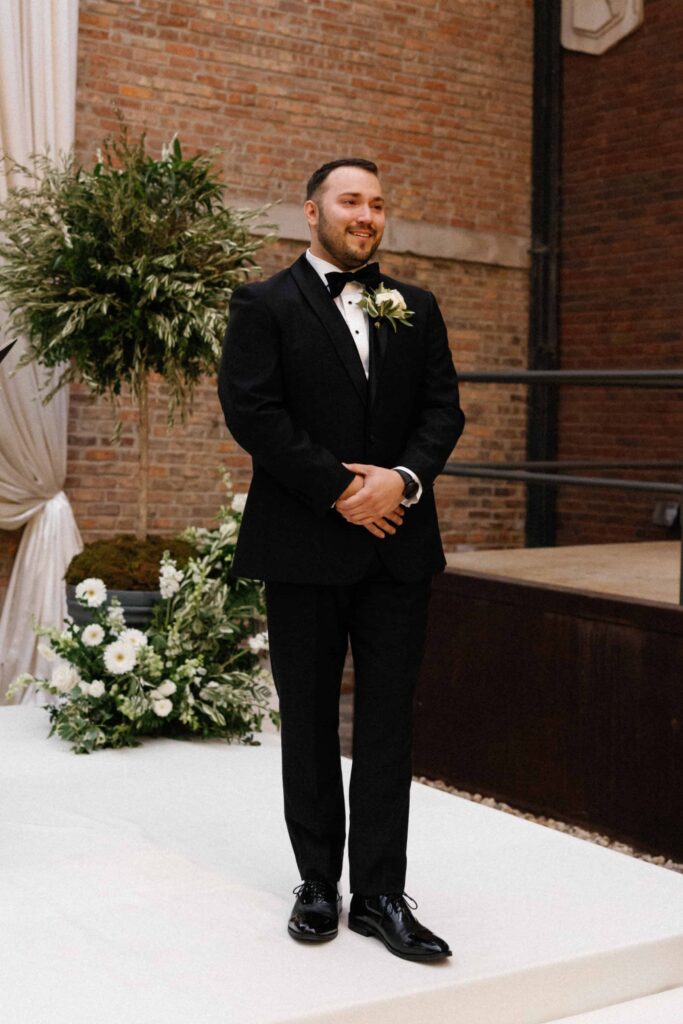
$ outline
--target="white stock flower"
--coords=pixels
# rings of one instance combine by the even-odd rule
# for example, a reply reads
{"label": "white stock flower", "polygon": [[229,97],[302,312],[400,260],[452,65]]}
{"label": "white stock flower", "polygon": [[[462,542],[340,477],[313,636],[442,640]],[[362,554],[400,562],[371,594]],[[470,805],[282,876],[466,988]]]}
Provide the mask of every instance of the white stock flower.
{"label": "white stock flower", "polygon": [[159,585],[162,598],[165,599],[172,597],[177,592],[184,577],[184,573],[176,567],[172,561],[168,561],[161,566],[159,577]]}
{"label": "white stock flower", "polygon": [[98,607],[106,601],[107,593],[105,584],[100,578],[88,578],[77,585],[76,590],[76,598],[90,607]]}
{"label": "white stock flower", "polygon": [[103,629],[100,625],[92,623],[84,628],[81,635],[82,642],[87,646],[91,647],[98,646],[103,640],[105,635]]}
{"label": "white stock flower", "polygon": [[77,685],[82,681],[77,670],[71,665],[65,662],[61,662],[53,670],[50,681],[51,685],[63,693],[68,693]]}
{"label": "white stock flower", "polygon": [[254,654],[258,654],[263,651],[267,651],[269,646],[268,643],[268,633],[264,631],[248,638],[247,641],[249,648]]}
{"label": "white stock flower", "polygon": [[107,610],[107,617],[109,622],[114,629],[118,629],[125,626],[125,620],[123,608],[118,604],[111,604]]}
{"label": "white stock flower", "polygon": [[119,635],[119,640],[123,642],[129,643],[137,650],[147,645],[148,641],[146,636],[141,630],[134,628],[126,628]]}
{"label": "white stock flower", "polygon": [[229,541],[236,533],[238,528],[237,523],[233,520],[226,520],[221,523],[219,529],[219,535],[222,541]]}
{"label": "white stock flower", "polygon": [[235,493],[232,499],[231,504],[232,510],[238,513],[243,513],[246,504],[247,494],[246,492]]}
{"label": "white stock flower", "polygon": [[93,680],[89,685],[88,689],[89,695],[95,697],[99,697],[103,695],[105,691],[105,686],[102,680]]}
{"label": "white stock flower", "polygon": [[162,697],[168,697],[174,693],[177,688],[175,683],[171,680],[165,680],[156,688],[156,692]]}
{"label": "white stock flower", "polygon": [[108,645],[105,649],[104,654],[104,660],[105,666],[110,673],[117,675],[123,674],[132,670],[136,663],[136,651],[132,644],[120,640],[116,640]]}
{"label": "white stock flower", "polygon": [[160,591],[162,599],[168,599],[177,593],[180,588],[180,581],[171,577],[160,577]]}
{"label": "white stock flower", "polygon": [[57,660],[57,654],[48,643],[40,642],[37,647],[38,653],[46,660],[51,662]]}
{"label": "white stock flower", "polygon": [[169,699],[163,698],[158,700],[153,700],[152,706],[154,713],[161,717],[166,717],[171,712],[173,705]]}

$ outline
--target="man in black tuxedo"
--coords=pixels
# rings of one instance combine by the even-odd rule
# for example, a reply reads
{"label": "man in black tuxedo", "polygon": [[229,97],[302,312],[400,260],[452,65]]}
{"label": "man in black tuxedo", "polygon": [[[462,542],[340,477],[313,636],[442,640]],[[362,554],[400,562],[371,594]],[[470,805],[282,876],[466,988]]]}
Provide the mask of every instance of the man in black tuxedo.
{"label": "man in black tuxedo", "polygon": [[[444,323],[432,293],[379,275],[378,264],[367,265],[383,238],[385,203],[374,163],[348,158],[324,165],[310,177],[304,210],[311,232],[311,247],[292,266],[265,281],[241,286],[233,295],[219,378],[219,394],[229,430],[253,459],[253,474],[234,561],[234,575],[265,580],[271,660],[280,705],[285,819],[302,881],[287,928],[293,938],[323,942],[337,935],[346,822],[338,734],[339,692],[347,644],[350,638],[355,670],[353,757],[349,797],[350,928],[380,938],[392,953],[413,960],[434,960],[451,955],[447,944],[414,919],[404,893],[411,765],[413,696],[423,649],[431,576],[445,567],[432,487],[462,431],[464,420]],[[401,323],[368,315],[358,301],[381,283],[395,291]]]}

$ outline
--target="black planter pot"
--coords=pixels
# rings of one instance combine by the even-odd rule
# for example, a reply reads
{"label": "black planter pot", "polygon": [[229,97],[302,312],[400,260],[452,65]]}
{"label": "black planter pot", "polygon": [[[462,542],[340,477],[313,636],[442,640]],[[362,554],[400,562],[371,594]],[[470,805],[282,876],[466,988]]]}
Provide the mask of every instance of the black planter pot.
{"label": "black planter pot", "polygon": [[[115,596],[120,602],[123,610],[126,626],[138,628],[145,628],[151,620],[154,605],[161,600],[160,591],[147,591],[113,590],[107,589],[108,601]],[[75,623],[81,626],[89,624],[92,620],[92,614],[94,610],[80,604],[75,597],[76,586],[67,584],[67,605],[68,613],[73,619]]]}

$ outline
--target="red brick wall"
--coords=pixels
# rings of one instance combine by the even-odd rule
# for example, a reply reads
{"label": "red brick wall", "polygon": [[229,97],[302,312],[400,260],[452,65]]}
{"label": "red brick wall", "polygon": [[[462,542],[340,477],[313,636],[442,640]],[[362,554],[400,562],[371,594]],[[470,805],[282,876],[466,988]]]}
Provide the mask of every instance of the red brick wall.
{"label": "red brick wall", "polygon": [[[301,202],[304,181],[314,167],[341,154],[362,154],[379,162],[392,213],[405,219],[526,236],[529,231],[532,15],[531,0],[423,0],[419,3],[353,0],[273,0],[257,3],[216,0],[182,3],[169,0],[81,0],[77,108],[77,153],[88,165],[105,134],[117,131],[115,104],[135,130],[146,127],[153,152],[177,130],[187,152],[220,146],[219,164],[233,197],[261,201]],[[527,271],[387,254],[382,263],[391,272],[432,288],[441,303],[459,368],[526,365]],[[165,432],[162,387],[155,385],[151,530],[172,532],[190,522],[209,523],[220,501],[219,465],[229,465],[240,488],[248,486],[248,459],[229,441],[211,380],[199,388],[194,413],[186,427]],[[85,539],[133,529],[136,497],[135,444],[131,408],[124,405],[126,420],[120,449],[109,447],[110,419],[105,404],[90,402],[83,388],[72,388],[67,489]],[[522,541],[523,495],[511,485],[445,480],[437,487],[446,544],[508,545]],[[470,422],[459,452],[471,458],[522,456],[524,448],[524,409],[519,391],[468,388],[463,396]],[[283,241],[262,256],[268,273],[291,261],[305,246]],[[0,533],[0,595],[9,563],[8,544]]]}
{"label": "red brick wall", "polygon": [[[644,26],[600,57],[566,53],[564,59],[563,224],[561,292],[561,350],[563,368],[679,368],[683,366],[683,104],[683,7],[678,0],[646,0]],[[683,391],[567,388],[561,392],[560,458],[640,458],[681,459],[681,435],[683,428]],[[649,521],[657,496],[623,492],[566,488],[559,493],[559,540],[562,544],[664,538],[672,535]],[[674,481],[679,473],[665,469],[658,478]]]}

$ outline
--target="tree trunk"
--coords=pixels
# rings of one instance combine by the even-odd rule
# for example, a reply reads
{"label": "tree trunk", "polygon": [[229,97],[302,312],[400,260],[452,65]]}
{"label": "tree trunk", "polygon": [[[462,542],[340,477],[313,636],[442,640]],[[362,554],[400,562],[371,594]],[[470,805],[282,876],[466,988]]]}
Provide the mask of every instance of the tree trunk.
{"label": "tree trunk", "polygon": [[148,382],[146,376],[141,380],[138,396],[138,411],[139,481],[138,518],[136,534],[138,540],[145,540],[147,536],[148,524],[149,457],[149,420],[148,397]]}

